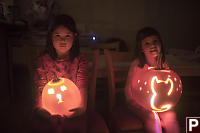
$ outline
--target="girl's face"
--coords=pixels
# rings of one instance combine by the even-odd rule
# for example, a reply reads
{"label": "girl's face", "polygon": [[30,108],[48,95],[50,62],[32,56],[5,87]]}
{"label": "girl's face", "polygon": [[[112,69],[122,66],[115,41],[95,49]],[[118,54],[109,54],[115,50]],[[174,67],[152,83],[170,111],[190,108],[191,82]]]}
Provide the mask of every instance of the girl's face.
{"label": "girl's face", "polygon": [[69,53],[69,51],[71,48],[72,47],[75,35],[73,32],[72,32],[67,28],[63,26],[61,26],[57,27],[53,32],[52,35],[52,39],[53,45],[56,51],[58,57],[63,57]]}
{"label": "girl's face", "polygon": [[141,43],[142,49],[144,53],[146,58],[151,58],[151,57],[155,58],[156,57],[160,54],[161,50],[161,47],[159,39],[157,36],[152,35],[152,36],[147,37],[142,40]]}

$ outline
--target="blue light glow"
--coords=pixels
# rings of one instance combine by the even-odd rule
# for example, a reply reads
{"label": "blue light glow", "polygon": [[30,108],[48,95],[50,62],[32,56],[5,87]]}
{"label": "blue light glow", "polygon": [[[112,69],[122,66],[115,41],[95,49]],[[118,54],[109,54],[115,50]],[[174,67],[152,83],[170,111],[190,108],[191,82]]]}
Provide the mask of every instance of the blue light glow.
{"label": "blue light glow", "polygon": [[94,34],[93,33],[90,37],[90,39],[91,41],[96,43],[97,41],[97,36]]}
{"label": "blue light glow", "polygon": [[94,40],[95,42],[96,38],[95,35],[94,37],[93,35],[92,40]]}

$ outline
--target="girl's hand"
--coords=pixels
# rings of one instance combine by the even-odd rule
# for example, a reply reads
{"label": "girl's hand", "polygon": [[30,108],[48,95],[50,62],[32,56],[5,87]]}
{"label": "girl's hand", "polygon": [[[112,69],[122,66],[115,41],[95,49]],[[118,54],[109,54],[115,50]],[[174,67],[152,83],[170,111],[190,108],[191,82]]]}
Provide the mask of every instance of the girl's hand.
{"label": "girl's hand", "polygon": [[39,116],[40,116],[50,119],[51,115],[48,111],[42,108],[35,108],[34,110],[34,114],[35,113]]}
{"label": "girl's hand", "polygon": [[72,118],[80,115],[83,113],[83,109],[81,108],[75,108],[68,111],[73,112],[73,114],[68,118]]}
{"label": "girl's hand", "polygon": [[51,119],[52,117],[52,120],[61,120],[62,118],[62,116],[60,115],[52,115]]}
{"label": "girl's hand", "polygon": [[52,115],[51,117],[51,121],[55,127],[56,126],[61,125],[64,118],[65,117],[63,117],[60,115]]}

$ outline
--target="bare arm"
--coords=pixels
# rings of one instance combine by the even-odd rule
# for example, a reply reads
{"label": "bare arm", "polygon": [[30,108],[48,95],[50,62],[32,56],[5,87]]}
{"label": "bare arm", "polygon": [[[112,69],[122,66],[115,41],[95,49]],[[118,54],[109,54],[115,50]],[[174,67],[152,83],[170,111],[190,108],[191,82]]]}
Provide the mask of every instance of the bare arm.
{"label": "bare arm", "polygon": [[136,68],[138,65],[138,60],[134,60],[131,65],[130,69],[129,70],[128,76],[126,84],[125,92],[127,104],[130,109],[134,111],[136,107],[137,108],[142,108],[141,106],[136,103],[133,96],[134,91],[133,87],[134,89],[134,83],[133,79],[138,77],[134,77],[138,75],[136,75]]}

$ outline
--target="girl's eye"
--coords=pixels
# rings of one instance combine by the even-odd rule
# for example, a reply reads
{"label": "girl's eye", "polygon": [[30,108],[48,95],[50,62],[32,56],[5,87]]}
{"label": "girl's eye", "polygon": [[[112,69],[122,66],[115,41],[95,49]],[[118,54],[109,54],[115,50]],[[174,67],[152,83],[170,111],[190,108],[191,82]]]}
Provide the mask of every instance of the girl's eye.
{"label": "girl's eye", "polygon": [[67,35],[64,37],[69,38],[71,37],[71,35]]}
{"label": "girl's eye", "polygon": [[148,45],[151,44],[147,42],[144,44]]}
{"label": "girl's eye", "polygon": [[159,43],[159,41],[158,40],[154,40],[153,43],[154,44]]}
{"label": "girl's eye", "polygon": [[60,37],[60,35],[58,34],[54,35],[57,37]]}

